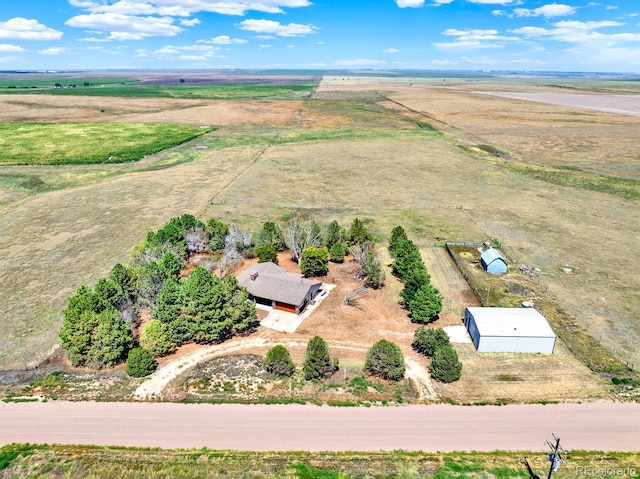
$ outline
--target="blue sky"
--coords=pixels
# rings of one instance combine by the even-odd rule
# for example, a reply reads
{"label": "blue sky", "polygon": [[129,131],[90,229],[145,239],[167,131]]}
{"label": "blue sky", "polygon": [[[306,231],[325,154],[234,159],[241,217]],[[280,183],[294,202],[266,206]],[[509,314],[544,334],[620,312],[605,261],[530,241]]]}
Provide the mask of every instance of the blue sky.
{"label": "blue sky", "polygon": [[586,71],[640,72],[640,2],[636,0],[556,0],[156,0],[1,0],[0,19],[0,70],[41,69],[119,69],[268,68],[333,69],[337,68]]}

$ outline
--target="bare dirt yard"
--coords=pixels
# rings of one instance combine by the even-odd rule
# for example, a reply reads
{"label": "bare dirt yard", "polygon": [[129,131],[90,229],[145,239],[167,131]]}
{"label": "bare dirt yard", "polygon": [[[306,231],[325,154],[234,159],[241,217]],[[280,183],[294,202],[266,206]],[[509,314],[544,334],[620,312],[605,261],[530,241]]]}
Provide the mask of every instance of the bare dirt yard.
{"label": "bare dirt yard", "polygon": [[[4,319],[0,324],[0,364],[5,368],[21,368],[36,357],[44,357],[55,343],[65,302],[80,284],[92,285],[118,261],[126,261],[132,247],[171,217],[188,212],[255,229],[266,220],[278,220],[293,211],[322,223],[336,219],[346,227],[355,216],[369,219],[368,228],[384,242],[392,227],[401,224],[420,245],[434,283],[443,293],[445,310],[439,325],[456,324],[463,307],[476,301],[455,277],[450,263],[433,244],[448,240],[499,240],[515,262],[535,265],[548,274],[541,278],[550,296],[585,325],[594,336],[624,360],[640,365],[638,255],[630,253],[640,237],[636,200],[593,187],[587,180],[607,178],[633,189],[640,178],[636,117],[491,96],[476,91],[507,91],[501,79],[478,82],[367,78],[324,79],[312,100],[256,101],[145,100],[55,97],[19,95],[0,97],[0,121],[36,120],[129,121],[161,121],[215,126],[219,129],[193,142],[129,165],[46,168],[0,168],[0,298]],[[319,333],[346,363],[360,363],[374,340],[385,337],[401,345],[407,358],[425,369],[429,364],[409,349],[414,326],[397,303],[401,285],[388,274],[386,287],[362,297],[360,311],[341,307],[341,291],[350,286],[349,272],[334,269],[336,293],[289,339],[301,343],[291,349],[298,362],[307,338]],[[525,370],[506,357],[494,374],[483,356],[474,366],[472,353],[461,344],[457,352],[469,362],[467,379],[438,393],[460,401],[536,400],[598,396],[599,380],[584,373],[560,349],[557,361],[529,364],[533,383],[505,378],[522,378]],[[537,386],[551,376],[549,369],[563,367],[568,377],[584,378],[585,389],[576,389],[578,378],[564,389],[557,382],[553,393]],[[282,338],[270,331],[257,333],[269,343]],[[527,82],[517,85],[518,91],[537,88]],[[36,189],[39,180],[51,186],[49,190]],[[247,353],[263,354],[267,343]],[[563,267],[570,266],[577,274],[565,275]],[[561,174],[566,183],[550,181]],[[472,382],[477,377],[491,387]]]}

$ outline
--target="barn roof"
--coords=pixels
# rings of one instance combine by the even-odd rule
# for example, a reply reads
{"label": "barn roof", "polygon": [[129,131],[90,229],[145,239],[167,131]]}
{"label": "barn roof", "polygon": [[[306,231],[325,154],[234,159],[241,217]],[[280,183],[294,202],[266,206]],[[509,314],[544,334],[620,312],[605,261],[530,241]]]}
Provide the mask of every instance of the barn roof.
{"label": "barn roof", "polygon": [[499,260],[506,264],[506,261],[496,249],[492,248],[489,248],[483,252],[481,256],[481,260],[487,265],[491,264],[494,261]]}
{"label": "barn roof", "polygon": [[[321,284],[321,282],[304,278],[301,274],[290,272],[271,262],[259,263],[241,273],[237,278],[240,285],[245,287],[251,295],[257,297],[297,306],[301,305],[312,287]],[[253,281],[251,278],[255,273],[257,275]]]}
{"label": "barn roof", "polygon": [[555,334],[544,316],[533,308],[496,308],[468,307],[467,309],[474,319],[478,330],[481,336],[504,337],[535,337],[556,338]]}

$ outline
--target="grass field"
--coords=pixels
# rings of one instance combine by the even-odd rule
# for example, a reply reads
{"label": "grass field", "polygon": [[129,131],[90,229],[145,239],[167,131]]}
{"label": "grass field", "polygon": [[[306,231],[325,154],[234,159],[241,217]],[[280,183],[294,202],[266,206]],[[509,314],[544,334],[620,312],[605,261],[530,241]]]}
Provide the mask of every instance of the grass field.
{"label": "grass field", "polygon": [[[416,479],[479,478],[513,479],[530,477],[521,461],[527,458],[533,470],[545,477],[548,466],[545,454],[497,452],[489,453],[410,453],[401,451],[373,453],[346,452],[342,453],[314,453],[298,452],[259,453],[208,450],[170,450],[106,447],[23,445],[14,444],[0,448],[0,474],[19,478],[94,477],[106,478],[133,477],[144,479],[179,478],[314,479],[336,479],[374,478]],[[631,453],[570,452],[563,457],[565,461],[553,477],[558,479],[579,477],[581,471],[627,470],[627,477],[637,477],[640,455]]]}
{"label": "grass field", "polygon": [[[640,364],[638,319],[640,315],[639,257],[631,252],[640,233],[635,196],[589,187],[582,176],[608,177],[633,190],[640,177],[637,160],[637,118],[474,94],[474,90],[535,89],[529,81],[485,79],[470,83],[461,78],[443,85],[435,79],[380,79],[368,77],[344,81],[325,78],[311,99],[279,101],[138,100],[77,97],[71,111],[63,98],[51,96],[4,97],[0,119],[42,115],[86,115],[87,121],[145,121],[217,126],[216,131],[133,164],[0,167],[0,280],[0,297],[5,319],[0,325],[0,365],[20,367],[53,347],[66,300],[80,284],[92,284],[118,261],[123,261],[145,234],[173,216],[189,212],[254,228],[267,219],[277,220],[294,210],[323,223],[338,218],[345,227],[354,216],[372,219],[368,227],[382,239],[399,223],[425,247],[448,240],[481,240],[498,238],[515,262],[534,265],[549,273],[539,278],[546,294],[586,331],[620,359]],[[532,175],[526,169],[560,171],[574,181],[552,181],[546,174]],[[478,145],[490,146],[505,156],[492,155]],[[189,150],[193,144],[208,146],[206,151]],[[570,276],[562,271],[566,264],[578,273]],[[98,105],[106,105],[104,114],[96,113]]]}
{"label": "grass field", "polygon": [[178,145],[212,130],[212,128],[199,128],[193,126],[133,123],[0,123],[0,165],[51,165],[74,164],[124,163],[139,160],[144,157]]}

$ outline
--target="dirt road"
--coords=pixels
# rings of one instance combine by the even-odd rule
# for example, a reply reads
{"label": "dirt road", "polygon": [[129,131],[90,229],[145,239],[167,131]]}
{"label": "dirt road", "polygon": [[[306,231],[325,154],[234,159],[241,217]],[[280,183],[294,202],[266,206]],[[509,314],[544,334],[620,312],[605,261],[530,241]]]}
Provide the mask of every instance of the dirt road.
{"label": "dirt road", "polygon": [[11,442],[140,446],[175,448],[207,447],[217,449],[268,451],[301,450],[314,451],[372,451],[397,449],[432,451],[471,450],[545,450],[544,440],[550,438],[552,431],[560,436],[566,449],[640,451],[640,403],[609,403],[489,406],[464,407],[445,405],[366,408],[339,408],[293,405],[191,405],[167,403],[140,404],[136,403],[49,402],[45,403],[5,403],[0,406],[0,446]]}

